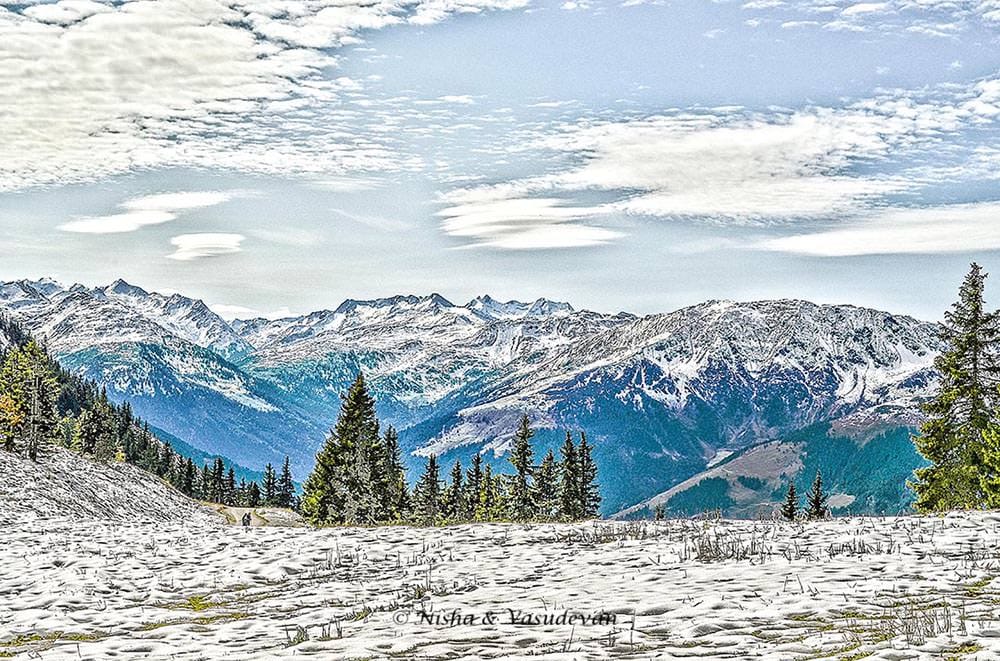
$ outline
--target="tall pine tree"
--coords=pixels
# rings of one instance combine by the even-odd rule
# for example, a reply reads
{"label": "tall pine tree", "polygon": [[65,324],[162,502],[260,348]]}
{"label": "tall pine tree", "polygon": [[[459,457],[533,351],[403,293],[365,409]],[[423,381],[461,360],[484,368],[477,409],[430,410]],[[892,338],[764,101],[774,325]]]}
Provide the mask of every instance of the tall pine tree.
{"label": "tall pine tree", "polygon": [[419,479],[415,487],[413,497],[413,511],[416,521],[423,525],[435,525],[438,521],[440,515],[441,497],[441,487],[438,463],[435,455],[429,455],[424,472]]}
{"label": "tall pine tree", "polygon": [[545,456],[535,474],[534,495],[538,517],[547,520],[554,518],[558,515],[558,482],[557,469],[554,455],[551,448]]}
{"label": "tall pine tree", "polygon": [[274,468],[269,462],[264,468],[262,480],[262,501],[264,506],[276,506],[277,502],[277,479]]}
{"label": "tall pine tree", "polygon": [[827,498],[823,490],[823,483],[821,474],[818,470],[811,488],[807,496],[807,517],[814,519],[826,518],[827,510],[826,504]]}
{"label": "tall pine tree", "polygon": [[939,375],[937,394],[923,406],[927,418],[915,440],[917,449],[932,465],[916,470],[916,480],[911,485],[917,493],[916,508],[924,512],[980,507],[988,502],[987,493],[1000,493],[1000,455],[987,456],[986,443],[991,437],[984,437],[997,403],[997,385],[1000,380],[1000,362],[997,355],[1000,333],[996,314],[987,312],[984,305],[984,285],[987,274],[974,262],[959,291],[959,299],[945,315],[941,336],[947,348],[935,359],[934,365]]}
{"label": "tall pine tree", "polygon": [[565,440],[560,449],[559,478],[559,514],[561,518],[569,520],[577,520],[582,518],[580,488],[580,467],[576,448],[570,432],[567,431]]}
{"label": "tall pine tree", "polygon": [[466,476],[466,488],[465,509],[462,516],[466,520],[478,520],[479,503],[482,496],[483,480],[484,478],[481,455],[477,452],[472,457],[471,464]]}
{"label": "tall pine tree", "polygon": [[291,508],[295,505],[295,487],[290,468],[290,461],[288,456],[286,455],[283,462],[281,474],[277,482],[275,498],[275,503],[278,507]]}
{"label": "tall pine tree", "polygon": [[371,465],[372,447],[381,444],[374,400],[368,392],[363,375],[359,373],[343,399],[338,420],[316,457],[315,467],[303,486],[301,509],[307,521],[316,525],[336,523],[372,523],[378,514],[373,507],[371,476],[379,467]]}
{"label": "tall pine tree", "polygon": [[578,455],[580,478],[579,492],[580,496],[580,511],[582,518],[592,518],[598,516],[601,499],[597,479],[597,466],[592,457],[592,446],[588,444],[585,433],[581,432],[581,440],[577,451]]}
{"label": "tall pine tree", "polygon": [[787,491],[785,500],[781,508],[780,512],[783,518],[789,521],[794,521],[798,511],[799,503],[794,482],[790,482]]}
{"label": "tall pine tree", "polygon": [[531,428],[527,415],[523,415],[514,437],[513,446],[509,460],[516,472],[512,477],[508,504],[510,516],[514,521],[525,521],[530,520],[536,516],[536,507],[531,482],[533,451],[531,442],[534,432]]}

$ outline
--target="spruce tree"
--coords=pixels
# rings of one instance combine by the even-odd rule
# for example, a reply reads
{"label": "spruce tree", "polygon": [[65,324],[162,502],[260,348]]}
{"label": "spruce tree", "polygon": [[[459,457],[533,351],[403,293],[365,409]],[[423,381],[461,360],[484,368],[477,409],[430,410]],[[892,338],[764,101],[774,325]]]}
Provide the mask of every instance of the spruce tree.
{"label": "spruce tree", "polygon": [[790,482],[787,491],[785,500],[780,511],[782,517],[789,521],[794,521],[796,517],[799,505],[798,498],[794,482]]}
{"label": "spruce tree", "polygon": [[202,465],[198,482],[198,487],[197,492],[200,499],[204,501],[212,501],[212,473],[207,463]]}
{"label": "spruce tree", "polygon": [[314,469],[303,486],[301,508],[306,520],[316,525],[332,523],[369,523],[378,513],[372,510],[371,475],[381,467],[371,465],[371,459],[378,454],[372,451],[373,446],[381,446],[374,401],[368,392],[363,375],[359,373],[343,399],[337,422],[317,455]]}
{"label": "spruce tree", "polygon": [[985,445],[993,439],[986,432],[997,404],[997,385],[1000,380],[1000,361],[997,354],[1000,341],[997,314],[986,312],[983,298],[986,275],[978,264],[973,263],[959,291],[959,299],[945,315],[941,336],[947,348],[933,361],[939,378],[936,396],[923,406],[927,419],[914,439],[917,449],[932,465],[916,470],[916,481],[911,484],[917,495],[915,507],[922,512],[1000,504],[1000,484],[1000,456]]}
{"label": "spruce tree", "polygon": [[414,516],[417,522],[423,525],[435,525],[439,519],[441,500],[441,490],[439,470],[436,455],[429,455],[424,471],[414,488],[413,503]]}
{"label": "spruce tree", "polygon": [[484,468],[480,483],[480,487],[474,516],[476,521],[492,521],[497,507],[496,488],[491,466],[488,463]]}
{"label": "spruce tree", "polygon": [[577,450],[580,476],[580,510],[583,518],[594,518],[598,515],[601,498],[597,478],[598,472],[596,463],[592,457],[592,447],[588,444],[585,433],[581,432],[581,439]]}
{"label": "spruce tree", "polygon": [[466,476],[466,497],[464,501],[465,507],[463,514],[463,519],[468,520],[478,520],[478,515],[479,503],[482,495],[483,479],[484,478],[481,455],[477,452],[472,456],[471,464]]}
{"label": "spruce tree", "polygon": [[537,515],[543,519],[548,520],[558,516],[559,506],[557,469],[554,455],[551,448],[546,454],[535,474],[534,491],[534,498],[537,509]]}
{"label": "spruce tree", "polygon": [[274,468],[269,462],[264,469],[262,481],[262,500],[264,506],[275,506],[277,503],[277,479]]}
{"label": "spruce tree", "polygon": [[523,415],[514,437],[513,446],[509,460],[515,470],[510,486],[509,503],[508,502],[510,517],[516,521],[525,521],[533,519],[536,514],[536,507],[530,481],[532,470],[533,449],[530,442],[535,432],[531,429],[527,415]]}
{"label": "spruce tree", "polygon": [[94,456],[100,455],[99,458],[107,460],[113,457],[114,440],[114,430],[109,408],[101,402],[97,402],[90,408],[83,411],[77,421],[77,427],[73,443],[73,449],[84,454]]}
{"label": "spruce tree", "polygon": [[295,487],[290,468],[290,459],[286,454],[283,464],[281,473],[277,483],[276,500],[277,507],[292,508],[295,502]]}
{"label": "spruce tree", "polygon": [[226,476],[224,490],[223,498],[221,502],[228,505],[235,505],[237,502],[237,494],[234,469],[230,467]]}
{"label": "spruce tree", "polygon": [[261,491],[256,481],[251,481],[247,489],[247,500],[246,504],[248,507],[255,508],[261,505]]}
{"label": "spruce tree", "polygon": [[398,440],[398,435],[393,427],[389,425],[383,437],[384,453],[384,469],[386,489],[383,521],[402,521],[408,517],[410,508],[409,493],[404,466]]}
{"label": "spruce tree", "polygon": [[576,447],[572,438],[571,433],[567,431],[565,440],[560,449],[559,476],[559,516],[564,519],[572,521],[582,518],[582,513],[580,505],[582,499],[579,492],[580,482],[580,469]]}
{"label": "spruce tree", "polygon": [[209,500],[218,503],[224,503],[225,491],[225,467],[222,458],[216,458],[213,465],[211,479],[210,496]]}
{"label": "spruce tree", "polygon": [[195,496],[196,478],[196,470],[192,459],[189,457],[185,459],[184,468],[184,474],[180,489],[184,493],[189,496]]}
{"label": "spruce tree", "polygon": [[825,518],[827,511],[826,502],[827,498],[823,491],[823,485],[821,473],[818,470],[809,493],[807,495],[807,517],[814,519]]}
{"label": "spruce tree", "polygon": [[450,482],[443,495],[443,501],[442,514],[444,518],[456,522],[461,521],[465,510],[465,487],[463,478],[464,474],[460,461],[456,460],[450,475]]}

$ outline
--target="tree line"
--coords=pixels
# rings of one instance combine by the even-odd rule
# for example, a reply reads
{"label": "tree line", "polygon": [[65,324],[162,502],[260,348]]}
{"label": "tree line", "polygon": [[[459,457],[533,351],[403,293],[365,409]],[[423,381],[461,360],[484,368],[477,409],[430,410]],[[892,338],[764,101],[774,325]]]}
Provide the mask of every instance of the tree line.
{"label": "tree line", "polygon": [[170,443],[156,437],[145,422],[135,416],[129,403],[115,404],[108,399],[107,392],[91,381],[66,371],[39,343],[9,318],[0,314],[0,335],[10,338],[12,345],[0,352],[0,449],[37,461],[48,445],[61,446],[100,462],[125,462],[156,475],[190,497],[229,505],[246,506],[270,505],[290,508],[295,504],[295,488],[286,456],[280,477],[268,464],[261,485],[241,479],[237,484],[234,468],[219,458],[198,468],[193,459],[176,452]]}
{"label": "tree line", "polygon": [[512,473],[495,473],[477,452],[466,469],[456,460],[445,481],[436,455],[428,455],[423,471],[411,492],[408,486],[398,436],[391,426],[382,431],[375,409],[375,401],[368,391],[363,374],[359,373],[344,397],[338,419],[316,457],[316,466],[304,483],[300,512],[313,525],[351,524],[371,525],[408,522],[423,525],[493,521],[533,521],[580,520],[597,516],[600,500],[596,469],[591,446],[582,432],[578,443],[568,432],[557,459],[550,449],[536,466],[531,441],[534,434],[527,416],[522,416],[509,458]]}

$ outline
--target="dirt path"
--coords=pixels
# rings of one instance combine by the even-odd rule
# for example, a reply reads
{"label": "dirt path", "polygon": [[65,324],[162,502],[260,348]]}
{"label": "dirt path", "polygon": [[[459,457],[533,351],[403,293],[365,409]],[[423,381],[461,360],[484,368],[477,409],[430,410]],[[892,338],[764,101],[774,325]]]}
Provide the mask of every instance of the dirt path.
{"label": "dirt path", "polygon": [[301,527],[306,524],[297,513],[289,509],[283,508],[265,507],[249,508],[230,506],[205,502],[204,505],[224,517],[228,525],[241,525],[242,519],[245,513],[250,512],[251,516],[251,527]]}
{"label": "dirt path", "polygon": [[255,508],[245,508],[214,504],[212,507],[226,518],[227,522],[231,525],[242,525],[242,519],[245,513],[250,512],[251,516],[251,527],[260,527],[269,525],[269,521],[263,517],[259,515]]}

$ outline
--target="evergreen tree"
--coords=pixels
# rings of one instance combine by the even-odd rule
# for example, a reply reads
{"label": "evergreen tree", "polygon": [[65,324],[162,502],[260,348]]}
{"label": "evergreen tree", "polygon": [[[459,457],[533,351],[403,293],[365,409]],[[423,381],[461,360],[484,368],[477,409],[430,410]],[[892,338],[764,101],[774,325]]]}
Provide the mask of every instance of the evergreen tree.
{"label": "evergreen tree", "polygon": [[109,459],[110,450],[114,445],[114,429],[108,408],[103,403],[99,402],[90,408],[83,411],[77,420],[77,427],[73,442],[73,449],[84,454],[95,456],[99,451],[102,459]]}
{"label": "evergreen tree", "polygon": [[915,440],[917,449],[932,465],[916,470],[916,481],[911,484],[917,495],[915,507],[922,512],[979,507],[985,504],[1000,504],[1000,454],[989,452],[986,446],[994,437],[986,434],[997,403],[997,385],[1000,380],[1000,362],[997,355],[1000,337],[997,314],[986,312],[983,297],[986,275],[978,264],[973,263],[959,291],[959,299],[946,314],[941,336],[947,348],[935,360],[934,365],[939,375],[937,395],[923,406],[927,418]]}
{"label": "evergreen tree", "polygon": [[193,460],[189,457],[185,459],[183,478],[179,489],[188,496],[194,496],[196,489],[196,479],[197,481],[196,470]]}
{"label": "evergreen tree", "polygon": [[408,517],[410,508],[409,493],[397,434],[394,428],[390,426],[386,431],[383,439],[384,451],[384,464],[383,471],[385,475],[386,495],[384,507],[386,513],[382,520],[391,521],[402,521]]}
{"label": "evergreen tree", "polygon": [[534,491],[534,498],[537,508],[537,515],[544,519],[551,519],[558,516],[559,510],[559,497],[557,469],[554,454],[550,448],[535,474]]}
{"label": "evergreen tree", "polygon": [[565,440],[560,449],[559,478],[559,517],[568,520],[577,520],[582,518],[581,497],[579,490],[581,479],[577,450],[572,438],[571,433],[567,431]]}
{"label": "evergreen tree", "polygon": [[821,473],[817,471],[815,478],[810,491],[807,495],[807,511],[806,513],[809,518],[815,519],[824,518],[827,513],[826,502],[827,498],[823,491],[823,486]]}
{"label": "evergreen tree", "polygon": [[592,447],[588,444],[585,433],[581,432],[581,438],[577,452],[580,476],[579,494],[580,498],[580,513],[583,518],[594,518],[598,515],[601,498],[599,494],[599,487],[597,481],[597,467],[592,457]]}
{"label": "evergreen tree", "polygon": [[471,464],[466,476],[466,497],[464,501],[465,509],[462,516],[463,520],[478,520],[478,515],[479,505],[482,495],[483,482],[484,476],[481,455],[477,452],[472,457]]}
{"label": "evergreen tree", "polygon": [[226,476],[223,497],[221,501],[223,504],[232,505],[237,504],[237,494],[234,469],[230,467]]}
{"label": "evergreen tree", "polygon": [[440,514],[441,492],[439,470],[436,455],[429,455],[425,469],[415,487],[413,497],[413,509],[417,522],[423,525],[433,525],[437,523]]}
{"label": "evergreen tree", "polygon": [[516,471],[511,482],[509,498],[510,516],[513,520],[520,521],[530,520],[536,516],[536,506],[534,500],[530,481],[532,469],[533,450],[531,444],[531,439],[534,434],[527,415],[523,415],[515,435],[510,461]]}
{"label": "evergreen tree", "polygon": [[360,372],[343,399],[339,416],[334,428],[317,454],[315,466],[304,485],[301,507],[306,520],[317,525],[332,523],[369,523],[378,513],[370,510],[374,495],[370,493],[373,466],[369,463],[372,456],[371,446],[381,444],[374,400],[369,395],[363,376]]}
{"label": "evergreen tree", "polygon": [[169,480],[174,467],[176,456],[173,450],[172,445],[168,442],[164,442],[159,449],[159,456],[156,469],[156,474]]}
{"label": "evergreen tree", "polygon": [[277,506],[287,508],[293,508],[295,501],[295,487],[290,468],[290,461],[288,456],[285,456],[280,476],[277,483],[276,502]]}
{"label": "evergreen tree", "polygon": [[214,461],[212,470],[209,496],[208,500],[218,503],[223,503],[225,496],[225,468],[223,460],[217,457]]}
{"label": "evergreen tree", "polygon": [[496,511],[498,498],[496,493],[495,480],[493,476],[491,466],[487,464],[483,470],[482,478],[474,516],[476,521],[490,521],[494,519],[494,512]]}
{"label": "evergreen tree", "polygon": [[786,495],[786,498],[780,510],[781,516],[788,521],[794,521],[796,517],[799,505],[798,498],[794,482],[790,482],[788,488]]}
{"label": "evergreen tree", "polygon": [[253,508],[260,506],[261,502],[261,491],[256,481],[251,481],[247,489],[246,506]]}
{"label": "evergreen tree", "polygon": [[264,506],[275,506],[277,502],[277,479],[274,468],[269,462],[264,469],[262,481],[262,497]]}
{"label": "evergreen tree", "polygon": [[212,473],[208,465],[209,464],[203,464],[201,468],[197,491],[199,499],[206,501],[212,501]]}
{"label": "evergreen tree", "polygon": [[453,521],[462,521],[465,508],[465,487],[463,478],[464,474],[460,461],[456,460],[450,475],[450,483],[444,491],[442,499],[443,503],[442,508],[442,514],[444,518]]}

